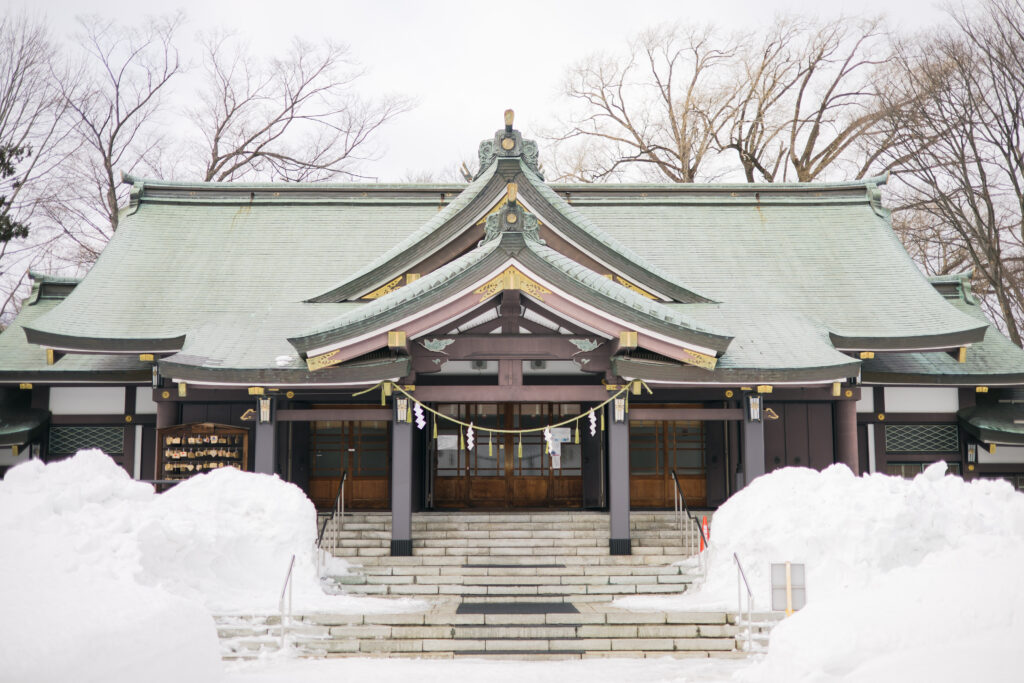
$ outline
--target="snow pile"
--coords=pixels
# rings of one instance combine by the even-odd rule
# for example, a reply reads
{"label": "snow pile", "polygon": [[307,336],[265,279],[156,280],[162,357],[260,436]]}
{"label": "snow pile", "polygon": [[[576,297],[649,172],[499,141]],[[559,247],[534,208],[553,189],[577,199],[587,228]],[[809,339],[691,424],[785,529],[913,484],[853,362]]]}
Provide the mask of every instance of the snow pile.
{"label": "snow pile", "polygon": [[[665,599],[628,597],[615,604],[632,609],[737,608],[737,573],[732,553],[738,554],[754,592],[756,610],[770,609],[769,563],[790,561],[806,565],[808,606],[774,630],[766,660],[743,675],[746,680],[793,681],[964,680],[1006,680],[1019,674],[1019,666],[1010,666],[1024,637],[1024,583],[1018,578],[1024,562],[1024,497],[1005,482],[980,480],[968,483],[956,476],[945,476],[946,463],[937,463],[911,481],[878,473],[858,478],[840,464],[821,472],[790,467],[756,479],[716,511],[710,542],[708,579],[695,593]],[[966,654],[979,647],[984,656]]]}
{"label": "snow pile", "polygon": [[276,478],[225,468],[197,476],[158,496],[150,485],[137,482],[103,453],[94,449],[53,464],[31,461],[10,469],[0,484],[0,660],[0,678],[13,674],[12,680],[213,680],[220,676],[219,647],[211,613],[275,613],[291,555],[297,557],[293,577],[295,610],[370,613],[423,609],[422,602],[323,594],[315,566],[316,512],[301,490]]}
{"label": "snow pile", "polygon": [[71,681],[214,681],[221,676],[218,642],[212,616],[199,604],[138,583],[132,577],[138,553],[133,537],[139,509],[153,496],[151,487],[131,481],[126,472],[97,450],[50,466],[34,460],[11,469],[0,484],[0,547],[4,548],[0,571],[0,678],[12,681],[58,682]]}
{"label": "snow pile", "polygon": [[275,610],[291,556],[295,555],[295,592],[304,602],[323,597],[315,567],[316,513],[313,504],[299,488],[274,477],[255,475],[232,468],[224,468],[193,478],[154,498],[138,531],[140,581],[166,588],[177,594],[194,597],[218,611],[251,610]]}

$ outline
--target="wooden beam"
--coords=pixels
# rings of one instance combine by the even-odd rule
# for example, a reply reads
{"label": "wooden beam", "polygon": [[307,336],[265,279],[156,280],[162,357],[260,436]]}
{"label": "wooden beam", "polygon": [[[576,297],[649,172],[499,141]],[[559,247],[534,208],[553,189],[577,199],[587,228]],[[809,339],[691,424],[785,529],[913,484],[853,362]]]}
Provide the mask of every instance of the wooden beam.
{"label": "wooden beam", "polygon": [[325,420],[340,421],[364,420],[381,421],[392,421],[392,410],[388,408],[373,407],[361,408],[350,408],[324,409],[282,409],[277,411],[276,416],[278,421],[285,422],[304,422]]}
{"label": "wooden beam", "polygon": [[731,421],[744,419],[744,409],[726,408],[715,409],[677,408],[658,409],[654,408],[638,408],[635,404],[630,407],[629,417],[630,421],[641,420],[689,420],[712,421]]}
{"label": "wooden beam", "polygon": [[413,395],[420,401],[453,402],[551,402],[602,401],[608,398],[609,393],[603,386],[585,385],[574,386],[570,385],[546,386],[541,385],[511,386],[488,385],[482,386],[426,386],[418,385]]}
{"label": "wooden beam", "polygon": [[[538,334],[523,335],[517,334],[502,334],[470,335],[465,334],[453,336],[437,335],[428,335],[423,339],[451,341],[444,348],[443,353],[434,353],[426,350],[421,342],[413,343],[412,357],[442,357],[446,360],[500,360],[505,359],[528,360],[568,360],[581,353],[582,349],[572,343],[571,339],[580,339],[576,336],[549,334],[544,335]],[[587,339],[598,342],[599,346],[604,341],[597,335],[590,334]],[[589,353],[596,353],[596,349]]]}
{"label": "wooden beam", "polygon": [[523,385],[523,361],[519,359],[502,359],[498,361],[499,367],[499,384],[506,387]]}

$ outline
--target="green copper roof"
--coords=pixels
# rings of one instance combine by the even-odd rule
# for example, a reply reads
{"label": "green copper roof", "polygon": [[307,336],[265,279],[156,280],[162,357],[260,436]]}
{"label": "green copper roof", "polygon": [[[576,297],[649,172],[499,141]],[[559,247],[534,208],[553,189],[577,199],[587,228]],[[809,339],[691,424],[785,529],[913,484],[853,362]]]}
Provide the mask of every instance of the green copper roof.
{"label": "green copper roof", "polygon": [[985,443],[1024,445],[1024,406],[1017,404],[1000,404],[996,405],[978,405],[962,409],[958,413],[958,417],[966,430]]}
{"label": "green copper roof", "polygon": [[505,232],[493,239],[489,239],[473,250],[409,285],[390,294],[358,307],[327,323],[290,339],[302,354],[326,345],[339,344],[372,330],[383,330],[417,310],[422,310],[450,296],[495,269],[501,268],[509,259],[515,259],[526,267],[537,270],[537,277],[556,279],[558,285],[611,313],[635,321],[646,329],[652,329],[683,341],[722,351],[728,346],[729,337],[716,331],[709,325],[698,325],[684,314],[656,301],[648,299],[587,269],[544,245],[535,238],[516,232]]}
{"label": "green copper roof", "polygon": [[[608,303],[607,310],[708,348],[725,351],[715,371],[681,368],[699,381],[814,380],[853,376],[858,363],[835,349],[900,351],[877,355],[864,372],[963,383],[1024,383],[1018,350],[1010,350],[966,301],[948,302],[919,274],[892,231],[875,179],[847,183],[771,185],[549,185],[517,156],[502,156],[491,147],[496,158],[471,185],[432,185],[175,183],[131,178],[132,198],[115,236],[81,285],[51,281],[53,300],[39,293],[0,341],[0,380],[15,381],[27,372],[124,373],[144,379],[149,365],[111,355],[65,356],[48,368],[41,349],[25,341],[90,352],[174,352],[161,365],[182,375],[275,381],[341,381],[402,369],[381,361],[373,371],[330,368],[309,375],[289,338],[308,351],[313,340],[345,339],[352,331],[450,293],[461,272],[493,257],[493,252],[469,242],[461,258],[372,303],[345,301],[373,284],[401,260],[429,253],[490,208],[514,177],[524,204],[542,214],[542,222],[588,257],[609,265],[637,284],[684,303],[654,303],[539,243],[522,249],[523,265],[541,269],[574,295]],[[943,353],[912,353],[910,349],[954,347],[974,343],[963,367]]]}
{"label": "green copper roof", "polygon": [[880,384],[936,384],[973,386],[982,385],[990,386],[1024,384],[1024,352],[990,324],[978,301],[969,293],[969,274],[931,278],[936,287],[950,292],[949,304],[968,316],[988,326],[983,340],[968,347],[964,364],[946,353],[895,353],[877,354],[875,359],[864,361],[862,379],[866,382]]}
{"label": "green copper roof", "polygon": [[31,441],[41,433],[49,419],[49,411],[41,410],[26,410],[22,411],[0,407],[0,446],[23,445]]}
{"label": "green copper roof", "polygon": [[[739,331],[720,360],[714,372],[715,382],[733,382],[737,384],[768,384],[776,382],[823,382],[841,380],[857,376],[860,365],[859,361],[835,350],[825,332],[811,320],[795,314],[781,314],[749,306],[729,304],[676,304],[671,307],[697,321],[712,320],[726,328]],[[708,379],[708,373],[697,368],[637,358],[621,358],[614,361],[615,372],[627,378],[637,378],[660,382],[699,383]]]}
{"label": "green copper roof", "polygon": [[985,326],[951,308],[920,274],[893,232],[885,211],[879,210],[872,181],[842,184],[801,184],[779,187],[759,185],[740,186],[663,186],[657,190],[611,189],[606,192],[587,186],[561,186],[556,188],[570,195],[572,204],[606,232],[625,242],[673,277],[714,300],[800,314],[826,328],[838,348],[859,349],[948,347],[980,340]]}
{"label": "green copper roof", "polygon": [[[22,309],[9,327],[0,334],[0,382],[59,382],[102,381],[147,382],[151,380],[151,364],[139,362],[137,357],[99,354],[70,354],[60,357],[52,366],[47,364],[45,350],[28,342],[23,327],[31,324],[55,308],[62,301],[62,296],[42,296],[41,291],[54,280],[36,277],[30,294],[23,303]],[[59,284],[74,288],[74,281],[61,280]]]}

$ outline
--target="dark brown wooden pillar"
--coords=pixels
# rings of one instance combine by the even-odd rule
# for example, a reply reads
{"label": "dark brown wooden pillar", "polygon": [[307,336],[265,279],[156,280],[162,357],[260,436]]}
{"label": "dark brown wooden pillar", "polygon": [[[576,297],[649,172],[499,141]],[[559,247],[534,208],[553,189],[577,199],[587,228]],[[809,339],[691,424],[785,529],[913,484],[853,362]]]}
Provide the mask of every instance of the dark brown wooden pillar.
{"label": "dark brown wooden pillar", "polygon": [[845,464],[852,470],[855,475],[860,475],[860,466],[857,439],[856,404],[853,400],[839,400],[834,403],[835,417],[834,422],[836,450],[836,462]]}
{"label": "dark brown wooden pillar", "polygon": [[157,405],[156,427],[160,429],[176,425],[178,421],[178,403],[174,401],[159,401]]}

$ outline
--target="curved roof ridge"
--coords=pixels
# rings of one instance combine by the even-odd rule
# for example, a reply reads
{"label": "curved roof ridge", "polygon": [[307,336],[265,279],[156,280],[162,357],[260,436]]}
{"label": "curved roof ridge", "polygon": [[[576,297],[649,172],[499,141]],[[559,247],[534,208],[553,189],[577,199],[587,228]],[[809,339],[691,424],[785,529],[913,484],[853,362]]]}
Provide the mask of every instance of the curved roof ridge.
{"label": "curved roof ridge", "polygon": [[551,183],[551,188],[559,188],[587,190],[629,191],[653,189],[663,192],[667,191],[684,193],[695,192],[705,192],[709,190],[731,191],[740,190],[808,190],[818,192],[833,189],[846,189],[887,185],[891,175],[887,172],[881,175],[849,180],[825,182],[818,181],[804,182],[783,182],[779,183],[757,182],[699,183]]}
{"label": "curved roof ridge", "polygon": [[342,327],[373,317],[398,306],[436,288],[481,261],[495,250],[502,241],[490,240],[408,285],[379,298],[374,299],[319,326],[315,329],[306,331],[288,339],[293,345],[314,336],[330,332]]}
{"label": "curved roof ridge", "polygon": [[489,169],[466,187],[459,195],[432,218],[386,252],[330,290],[307,301],[313,303],[336,302],[339,297],[353,295],[347,291],[356,283],[378,270],[386,267],[442,227],[470,204],[488,185],[496,173],[497,163],[493,163]]}
{"label": "curved roof ridge", "polygon": [[154,189],[198,190],[204,189],[249,191],[254,189],[271,190],[278,192],[293,190],[307,191],[311,189],[382,190],[389,189],[460,192],[469,186],[465,183],[452,182],[440,183],[406,183],[306,181],[298,182],[221,181],[175,180],[142,177],[122,172],[121,179],[122,184],[141,185],[145,188]]}
{"label": "curved roof ridge", "polygon": [[530,169],[524,165],[522,171],[545,200],[566,219],[584,231],[608,249],[619,254],[629,261],[664,283],[661,287],[654,287],[650,284],[654,289],[664,289],[664,285],[687,292],[698,302],[709,303],[715,300],[691,288],[677,284],[668,274],[601,229],[597,224],[571,205]]}
{"label": "curved roof ridge", "polygon": [[539,241],[526,240],[527,247],[550,265],[562,272],[567,276],[605,296],[646,314],[682,328],[688,329],[731,340],[731,335],[725,334],[676,311],[660,301],[650,299],[589,269]]}

